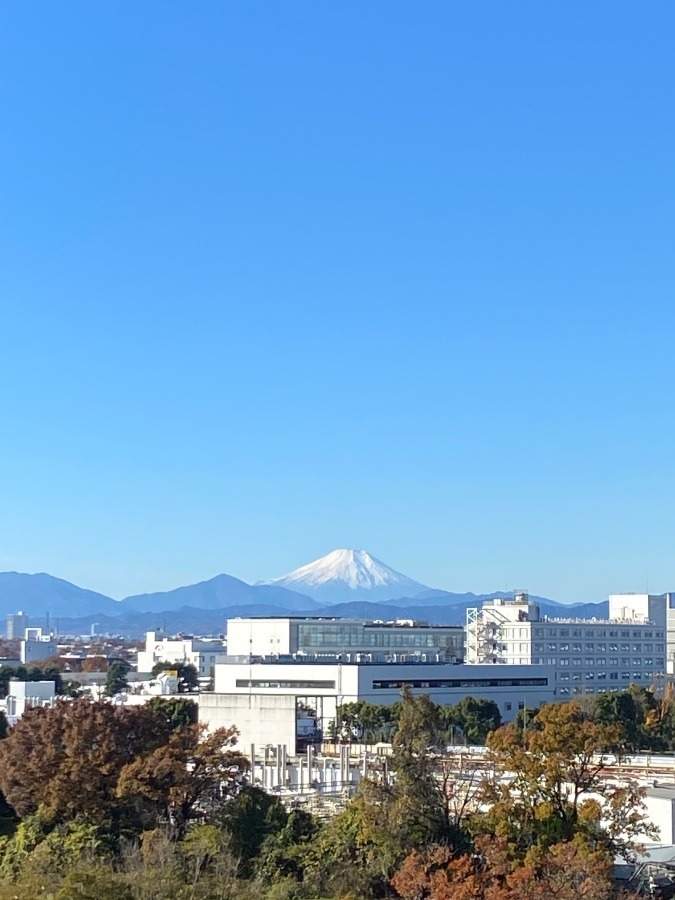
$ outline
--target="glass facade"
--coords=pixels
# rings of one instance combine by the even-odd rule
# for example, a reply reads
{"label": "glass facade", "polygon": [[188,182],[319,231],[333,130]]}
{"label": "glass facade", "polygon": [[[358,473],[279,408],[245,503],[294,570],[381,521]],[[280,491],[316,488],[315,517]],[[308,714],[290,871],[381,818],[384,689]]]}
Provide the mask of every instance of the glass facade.
{"label": "glass facade", "polygon": [[310,654],[317,654],[331,652],[388,652],[406,651],[414,653],[425,652],[440,653],[461,658],[463,645],[463,629],[459,627],[390,625],[380,625],[326,621],[298,623],[298,650]]}

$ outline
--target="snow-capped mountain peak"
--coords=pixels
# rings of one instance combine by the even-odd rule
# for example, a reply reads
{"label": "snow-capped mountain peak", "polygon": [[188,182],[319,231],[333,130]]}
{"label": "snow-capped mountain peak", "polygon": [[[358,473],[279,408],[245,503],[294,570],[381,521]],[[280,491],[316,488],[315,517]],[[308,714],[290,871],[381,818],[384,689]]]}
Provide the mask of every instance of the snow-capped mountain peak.
{"label": "snow-capped mountain peak", "polygon": [[377,600],[382,599],[394,599],[405,596],[412,596],[428,588],[385,564],[364,550],[338,549],[285,575],[271,580],[268,584],[275,584],[301,592],[317,599],[330,599],[336,602],[363,599]]}

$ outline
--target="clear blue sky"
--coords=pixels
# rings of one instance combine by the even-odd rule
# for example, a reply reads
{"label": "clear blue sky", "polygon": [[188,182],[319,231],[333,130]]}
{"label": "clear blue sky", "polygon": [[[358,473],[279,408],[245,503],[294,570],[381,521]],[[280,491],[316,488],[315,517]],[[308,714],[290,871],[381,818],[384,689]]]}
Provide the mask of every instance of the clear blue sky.
{"label": "clear blue sky", "polygon": [[0,311],[0,570],[46,571],[112,595],[167,588],[227,572],[249,580],[275,576],[339,546],[361,547],[422,582],[447,589],[485,591],[517,586],[561,600],[596,600],[615,590],[675,590],[675,483],[673,391],[675,189],[675,10],[669,2],[396,2],[48,2],[4,4],[0,13]]}

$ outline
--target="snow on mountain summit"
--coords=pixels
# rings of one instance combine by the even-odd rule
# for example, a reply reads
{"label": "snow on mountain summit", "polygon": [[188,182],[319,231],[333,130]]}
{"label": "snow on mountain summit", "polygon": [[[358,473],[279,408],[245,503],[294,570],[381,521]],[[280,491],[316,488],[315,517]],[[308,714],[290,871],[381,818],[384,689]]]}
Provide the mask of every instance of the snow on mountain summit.
{"label": "snow on mountain summit", "polygon": [[315,599],[336,602],[364,599],[372,600],[395,599],[405,596],[413,596],[428,588],[395,570],[363,550],[338,549],[287,574],[267,582],[307,594]]}

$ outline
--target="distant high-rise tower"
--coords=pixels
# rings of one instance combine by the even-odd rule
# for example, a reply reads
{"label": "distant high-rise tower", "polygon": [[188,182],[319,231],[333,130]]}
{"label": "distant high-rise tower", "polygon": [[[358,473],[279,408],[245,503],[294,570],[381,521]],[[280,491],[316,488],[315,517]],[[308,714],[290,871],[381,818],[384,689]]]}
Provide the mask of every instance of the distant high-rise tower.
{"label": "distant high-rise tower", "polygon": [[7,617],[7,638],[10,640],[24,638],[25,630],[29,625],[29,618],[24,612],[20,611],[16,614],[9,614]]}

